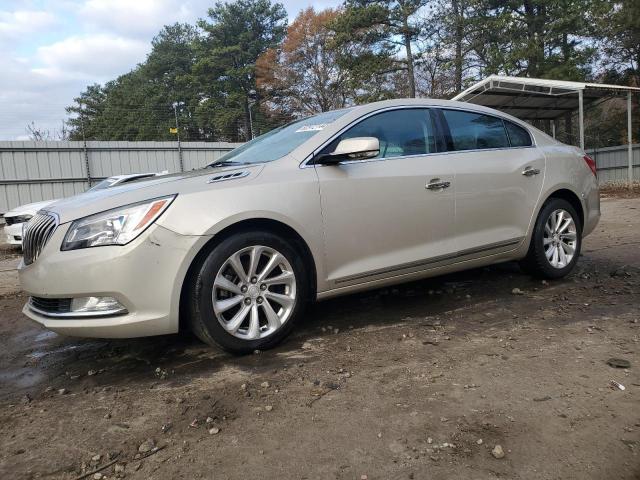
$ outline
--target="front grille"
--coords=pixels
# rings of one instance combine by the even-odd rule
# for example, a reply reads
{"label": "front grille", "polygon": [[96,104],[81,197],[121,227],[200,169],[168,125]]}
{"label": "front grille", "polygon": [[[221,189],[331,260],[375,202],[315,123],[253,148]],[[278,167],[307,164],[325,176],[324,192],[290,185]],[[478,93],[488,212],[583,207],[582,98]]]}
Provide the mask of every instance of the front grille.
{"label": "front grille", "polygon": [[34,309],[45,314],[49,313],[50,314],[69,313],[71,310],[71,306],[72,298],[53,298],[31,297],[30,300],[30,306]]}
{"label": "front grille", "polygon": [[45,213],[38,212],[24,227],[23,238],[23,249],[24,263],[28,265],[34,262],[38,257],[56,228],[58,223],[55,216]]}

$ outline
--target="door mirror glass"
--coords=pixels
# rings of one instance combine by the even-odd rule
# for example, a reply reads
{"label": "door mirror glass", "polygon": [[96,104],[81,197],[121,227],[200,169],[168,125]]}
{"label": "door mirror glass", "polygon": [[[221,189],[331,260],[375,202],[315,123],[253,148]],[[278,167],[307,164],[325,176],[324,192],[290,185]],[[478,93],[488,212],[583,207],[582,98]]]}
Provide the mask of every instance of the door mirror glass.
{"label": "door mirror glass", "polygon": [[332,153],[319,155],[314,163],[321,164],[335,164],[344,161],[348,161],[369,159],[378,156],[380,149],[379,140],[375,137],[355,137],[341,140]]}

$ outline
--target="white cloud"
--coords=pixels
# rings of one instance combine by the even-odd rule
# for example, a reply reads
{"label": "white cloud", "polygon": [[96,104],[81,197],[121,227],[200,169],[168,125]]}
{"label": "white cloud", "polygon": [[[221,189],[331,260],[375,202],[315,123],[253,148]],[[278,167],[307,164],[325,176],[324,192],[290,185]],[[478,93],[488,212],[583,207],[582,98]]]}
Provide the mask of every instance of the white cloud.
{"label": "white cloud", "polygon": [[[182,22],[194,24],[196,20],[207,16],[207,9],[214,6],[215,0],[0,0],[0,57],[2,61],[0,68],[0,139],[24,138],[26,125],[33,121],[39,127],[49,131],[59,130],[62,122],[66,117],[64,108],[91,83],[103,83],[129,71],[144,60],[151,47],[150,41],[164,25]],[[311,4],[318,8],[337,5],[341,0],[284,0],[291,22],[300,10]]]}
{"label": "white cloud", "polygon": [[199,16],[203,16],[206,12],[206,1],[202,0],[187,2],[175,0],[88,0],[79,11],[79,17],[93,27],[103,31],[113,32],[130,37],[143,38],[148,42],[164,25],[179,22],[192,21]]}
{"label": "white cloud", "polygon": [[57,79],[44,76],[33,71],[29,62],[9,57],[3,58],[2,74],[0,74],[0,139],[16,139],[25,135],[27,124],[34,122],[38,126],[51,131],[59,130],[64,116],[64,107],[70,103],[86,85],[86,80]]}
{"label": "white cloud", "polygon": [[0,11],[0,38],[4,41],[17,38],[23,35],[39,31],[50,26],[58,22],[56,17],[52,12],[42,11],[19,10],[11,12],[5,11]]}
{"label": "white cloud", "polygon": [[84,78],[89,79],[93,82],[104,82],[128,71],[138,63],[142,62],[150,49],[148,41],[137,40],[108,34],[98,34],[94,35],[72,36],[58,42],[37,48],[37,56],[41,66],[33,69],[36,73],[55,78]]}

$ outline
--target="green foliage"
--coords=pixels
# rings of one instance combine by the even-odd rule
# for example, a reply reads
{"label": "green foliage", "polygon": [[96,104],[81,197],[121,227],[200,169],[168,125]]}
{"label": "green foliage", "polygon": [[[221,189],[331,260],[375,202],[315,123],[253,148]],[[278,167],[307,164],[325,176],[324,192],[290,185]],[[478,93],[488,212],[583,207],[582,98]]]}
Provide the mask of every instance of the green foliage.
{"label": "green foliage", "polygon": [[640,86],[640,0],[625,0],[616,2],[608,2],[596,24],[596,34],[602,42],[603,63],[615,72],[623,72],[636,86]]}
{"label": "green foliage", "polygon": [[590,36],[590,18],[595,14],[600,0],[540,0],[535,2],[511,0],[506,1],[488,0],[479,0],[476,4],[475,16],[472,20],[475,26],[478,37],[475,42],[479,56],[483,59],[485,73],[500,73],[508,75],[563,79],[568,80],[582,80],[590,75],[595,49],[583,40]]}
{"label": "green foliage", "polygon": [[402,72],[407,84],[403,95],[416,96],[415,81],[415,68],[416,60],[414,50],[416,41],[424,31],[424,25],[420,20],[418,14],[429,0],[345,0],[344,13],[334,20],[331,26],[335,32],[334,44],[341,52],[337,60],[341,66],[351,73],[352,88],[358,93],[356,101],[368,101],[396,96],[397,78],[394,82],[393,75]]}
{"label": "green foliage", "polygon": [[278,3],[273,4],[268,0],[239,0],[233,3],[218,3],[208,13],[210,21],[200,20],[199,25],[206,35],[198,43],[197,58],[194,68],[193,80],[202,88],[203,97],[200,110],[207,118],[213,118],[215,131],[222,137],[234,141],[251,139],[254,132],[251,131],[252,125],[253,102],[258,100],[256,90],[256,63],[259,57],[270,48],[278,47],[286,35],[287,15],[282,4]]}
{"label": "green foliage", "polygon": [[252,136],[249,110],[254,109],[256,86],[255,66],[257,58],[268,49],[278,45],[283,40],[286,30],[286,12],[280,3],[273,4],[268,0],[239,0],[233,4],[218,3],[208,11],[208,20],[201,20],[199,24],[200,32],[195,26],[180,24],[165,27],[152,42],[152,50],[143,64],[103,86],[92,85],[75,100],[75,105],[68,107],[70,136],[74,139],[147,140],[173,140],[177,137],[168,130],[176,124],[173,105],[176,105],[181,140],[247,140]]}
{"label": "green foliage", "polygon": [[94,84],[74,100],[76,104],[67,108],[68,113],[72,115],[68,121],[71,139],[85,139],[107,140],[172,140],[176,136],[169,133],[169,128],[175,126],[173,103],[179,102],[179,122],[186,138],[198,133],[197,120],[192,113],[198,104],[198,95],[189,79],[194,55],[194,42],[197,37],[196,29],[189,25],[176,24],[165,28],[152,40],[152,50],[144,64],[139,65],[132,71],[106,83],[103,87]]}
{"label": "green foliage", "polygon": [[[68,109],[68,134],[71,139],[138,140],[176,140],[170,129],[178,123],[181,140],[244,141],[298,116],[346,105],[404,96],[423,95],[448,97],[468,84],[491,73],[572,80],[597,80],[640,86],[640,0],[373,0],[346,0],[341,9],[316,12],[311,9],[300,13],[289,29],[284,5],[266,0],[236,0],[216,3],[196,25],[178,24],[164,27],[152,41],[152,50],[142,64],[104,85],[89,85]],[[621,114],[608,112],[603,106],[601,113],[612,121],[606,139],[625,129]]]}

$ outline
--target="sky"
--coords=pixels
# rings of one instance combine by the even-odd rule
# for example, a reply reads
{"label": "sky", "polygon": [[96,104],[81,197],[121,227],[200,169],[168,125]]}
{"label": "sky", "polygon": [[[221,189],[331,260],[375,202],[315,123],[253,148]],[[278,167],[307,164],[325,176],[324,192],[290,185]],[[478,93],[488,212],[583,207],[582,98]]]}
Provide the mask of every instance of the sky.
{"label": "sky", "polygon": [[[213,0],[0,0],[0,140],[28,140],[26,127],[33,122],[39,129],[47,130],[52,134],[60,131],[65,115],[65,109],[86,86],[95,83],[103,83],[129,71],[144,60],[150,49],[150,41],[164,25],[180,22],[194,23],[198,19],[206,16],[207,9],[215,4]],[[281,0],[288,12],[291,21],[301,9],[312,6],[318,9],[337,6],[341,2],[337,0]]]}

